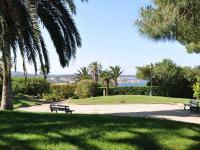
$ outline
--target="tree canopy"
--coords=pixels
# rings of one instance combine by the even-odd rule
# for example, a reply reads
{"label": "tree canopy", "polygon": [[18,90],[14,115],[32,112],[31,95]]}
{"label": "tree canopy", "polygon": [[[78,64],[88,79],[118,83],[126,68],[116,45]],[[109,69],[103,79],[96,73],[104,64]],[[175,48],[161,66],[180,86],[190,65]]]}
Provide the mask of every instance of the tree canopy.
{"label": "tree canopy", "polygon": [[[3,55],[8,53],[9,47],[12,47],[14,58],[16,58],[16,46],[18,46],[23,60],[27,59],[30,62],[35,66],[35,70],[37,70],[37,62],[36,57],[39,56],[39,59],[42,66],[46,66],[48,73],[49,69],[49,65],[48,54],[40,28],[40,24],[47,29],[49,33],[58,54],[61,65],[64,67],[68,64],[71,58],[75,56],[76,48],[77,46],[81,46],[81,39],[71,15],[76,13],[76,9],[75,5],[73,1],[63,0],[53,1],[55,0],[45,0],[47,1],[39,0],[9,0],[5,1],[0,1],[0,33],[1,37],[0,44],[0,48],[2,51]],[[25,68],[25,61],[24,66]]]}
{"label": "tree canopy", "polygon": [[91,63],[90,63],[88,67],[90,72],[92,76],[94,81],[97,83],[99,82],[99,76],[102,69],[102,64],[96,61]]}
{"label": "tree canopy", "polygon": [[[13,52],[15,65],[17,58],[17,50],[19,49],[21,56],[23,60],[23,68],[26,73],[26,62],[33,64],[36,72],[38,68],[38,64],[41,66],[43,74],[45,75],[49,73],[50,65],[48,55],[48,51],[45,44],[41,29],[41,26],[45,28],[48,32],[51,38],[57,52],[61,66],[64,67],[68,65],[71,59],[71,58],[75,57],[77,47],[81,47],[81,38],[77,28],[72,17],[72,15],[76,13],[76,8],[73,0],[0,0],[0,50],[3,63],[3,85],[1,105],[2,109],[13,109],[12,99],[11,80],[11,68],[12,64],[11,59],[11,55]],[[39,58],[39,63],[37,62],[37,58]]]}
{"label": "tree canopy", "polygon": [[87,67],[83,67],[79,69],[77,74],[76,72],[75,75],[75,80],[78,81],[90,79],[92,79],[92,77],[88,68]]}
{"label": "tree canopy", "polygon": [[118,66],[110,66],[110,70],[112,75],[112,78],[114,82],[114,86],[117,87],[118,85],[118,78],[122,75],[123,71],[121,67],[117,65]]}
{"label": "tree canopy", "polygon": [[178,41],[186,47],[189,53],[200,53],[200,10],[199,12],[200,5],[200,1],[198,0],[153,0],[154,4],[141,9],[141,16],[137,21],[136,23],[139,28],[140,32],[155,40],[176,40]]}
{"label": "tree canopy", "polygon": [[136,75],[137,78],[145,80],[150,81],[151,77],[153,73],[153,70],[152,65],[145,65],[147,66],[140,67],[136,67],[137,70]]}
{"label": "tree canopy", "polygon": [[[163,95],[165,96],[176,97],[192,97],[193,95],[192,85],[196,82],[196,76],[200,75],[200,73],[198,67],[193,68],[189,67],[181,67],[174,63],[171,59],[165,59],[160,62],[158,62],[153,65],[148,65],[141,67],[137,67],[137,77],[138,77],[142,79],[148,80],[151,82],[150,77],[151,79],[151,75],[153,75],[151,85],[155,86],[159,86],[163,91]],[[150,83],[147,84],[150,85]]]}

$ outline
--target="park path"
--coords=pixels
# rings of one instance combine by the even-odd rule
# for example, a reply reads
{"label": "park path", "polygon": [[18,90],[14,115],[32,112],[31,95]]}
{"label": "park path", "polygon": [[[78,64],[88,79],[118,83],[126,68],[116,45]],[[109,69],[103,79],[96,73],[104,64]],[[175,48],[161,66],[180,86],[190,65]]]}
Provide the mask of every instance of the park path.
{"label": "park path", "polygon": [[[200,124],[200,113],[196,114],[194,113],[190,113],[190,111],[184,111],[183,108],[183,104],[125,104],[105,105],[78,105],[70,104],[66,101],[59,102],[59,104],[62,104],[67,105],[72,109],[76,111],[73,113],[82,114],[102,114],[117,115],[121,116],[140,117],[146,117],[159,118],[178,121],[185,122]],[[43,105],[38,105],[34,106],[21,108],[15,110],[33,112],[50,112],[49,105],[50,104],[41,104]]]}

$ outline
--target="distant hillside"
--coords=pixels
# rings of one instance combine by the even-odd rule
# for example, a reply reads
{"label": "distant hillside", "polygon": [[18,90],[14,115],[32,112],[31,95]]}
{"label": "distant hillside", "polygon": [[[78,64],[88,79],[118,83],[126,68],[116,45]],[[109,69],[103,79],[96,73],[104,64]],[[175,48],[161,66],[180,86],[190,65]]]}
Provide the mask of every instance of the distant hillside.
{"label": "distant hillside", "polygon": [[[17,72],[19,71],[14,72],[14,70],[12,73],[11,71],[12,77],[24,77],[24,73],[22,72]],[[30,77],[36,76],[37,75],[31,74],[28,73],[27,76]]]}
{"label": "distant hillside", "polygon": [[[147,82],[147,81],[142,80],[138,79],[133,75],[121,75],[118,80],[119,80],[119,86],[145,86]],[[73,83],[74,81],[74,76],[73,74],[59,75],[54,74],[50,74],[49,76],[48,74],[48,81],[51,83],[63,84],[66,83]],[[24,77],[24,73],[22,72],[12,72],[12,76],[15,77]],[[40,77],[43,75],[37,75],[37,76],[34,74],[27,74],[28,77]]]}
{"label": "distant hillside", "polygon": [[49,75],[48,77],[48,81],[52,83],[62,83],[60,84],[65,83],[71,83],[75,82],[74,77],[74,75],[70,74],[66,75]]}
{"label": "distant hillside", "polygon": [[[63,75],[50,74],[49,76],[48,74],[48,81],[52,83],[69,83],[74,82],[74,75],[71,74]],[[14,72],[10,73],[12,74],[12,77],[24,77],[24,73],[22,72],[20,72],[16,71],[18,72]],[[43,76],[39,74],[37,75],[28,73],[27,76],[30,77],[41,77]]]}

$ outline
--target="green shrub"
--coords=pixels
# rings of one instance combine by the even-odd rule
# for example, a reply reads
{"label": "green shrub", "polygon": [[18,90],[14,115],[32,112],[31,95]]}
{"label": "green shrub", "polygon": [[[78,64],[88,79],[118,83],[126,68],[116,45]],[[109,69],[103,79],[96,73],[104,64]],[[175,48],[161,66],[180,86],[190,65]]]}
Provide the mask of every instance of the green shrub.
{"label": "green shrub", "polygon": [[76,95],[75,95],[70,98],[74,99],[78,99],[80,98]]}
{"label": "green shrub", "polygon": [[200,99],[200,77],[197,77],[197,82],[193,85],[194,95],[195,98]]}
{"label": "green shrub", "polygon": [[36,77],[27,78],[26,82],[25,83],[25,78],[14,77],[16,78],[12,78],[12,89],[14,94],[20,93],[23,94],[38,96],[42,96],[43,93],[48,93],[50,89],[50,83],[46,80],[44,78],[40,78]]}
{"label": "green shrub", "polygon": [[81,98],[86,98],[96,96],[98,91],[98,87],[96,83],[91,80],[81,80],[77,85],[75,92],[75,96],[76,95]]}
{"label": "green shrub", "polygon": [[[109,89],[109,95],[150,95],[151,87],[147,86],[143,86],[145,87],[114,87]],[[161,88],[159,87],[154,87],[156,86],[152,87],[152,95],[157,96],[163,96],[164,94]],[[102,96],[103,94],[103,90],[106,88],[99,88],[99,96]]]}
{"label": "green shrub", "polygon": [[53,91],[49,94],[45,94],[43,95],[43,99],[50,101],[58,101],[62,100],[62,98],[60,94],[56,91]]}
{"label": "green shrub", "polygon": [[76,86],[75,84],[68,84],[60,85],[52,84],[50,87],[50,91],[54,91],[59,95],[60,95],[62,99],[67,99],[74,96],[74,94]]}

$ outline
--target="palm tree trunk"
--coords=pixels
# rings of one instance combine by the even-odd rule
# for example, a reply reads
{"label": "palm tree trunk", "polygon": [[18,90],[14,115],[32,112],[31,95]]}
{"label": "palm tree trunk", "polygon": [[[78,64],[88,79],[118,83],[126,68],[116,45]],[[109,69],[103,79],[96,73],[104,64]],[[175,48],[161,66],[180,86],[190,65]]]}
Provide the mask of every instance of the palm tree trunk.
{"label": "palm tree trunk", "polygon": [[95,73],[94,77],[95,83],[99,84],[98,83],[98,73]]}
{"label": "palm tree trunk", "polygon": [[5,56],[4,54],[3,58],[3,82],[2,93],[1,108],[5,110],[13,110],[12,94],[11,83],[11,62],[10,57],[11,56],[6,56],[9,55],[11,54],[8,54]]}
{"label": "palm tree trunk", "polygon": [[116,78],[114,81],[114,86],[117,87],[118,85],[118,80]]}
{"label": "palm tree trunk", "polygon": [[110,95],[109,94],[109,81],[106,81],[106,96]]}
{"label": "palm tree trunk", "polygon": [[[1,105],[1,109],[6,110],[13,110],[12,96],[11,83],[11,50],[9,45],[7,45],[7,41],[4,40],[7,35],[7,31],[5,27],[6,25],[4,21],[2,19],[2,27],[3,29],[1,33],[1,39],[2,39],[0,44],[1,44],[2,57],[3,63],[3,67],[2,65],[3,71],[3,77],[2,94]],[[6,0],[5,3],[6,7],[5,8],[6,13],[9,14],[10,12],[8,8],[8,0]]]}

